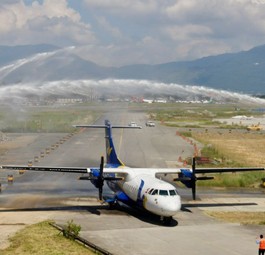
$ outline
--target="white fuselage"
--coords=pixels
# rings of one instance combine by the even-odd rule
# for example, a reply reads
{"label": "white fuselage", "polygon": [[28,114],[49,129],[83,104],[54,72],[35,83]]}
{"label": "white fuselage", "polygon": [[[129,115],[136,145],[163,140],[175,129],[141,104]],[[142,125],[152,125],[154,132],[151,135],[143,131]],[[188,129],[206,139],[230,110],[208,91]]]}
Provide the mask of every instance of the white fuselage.
{"label": "white fuselage", "polygon": [[125,180],[120,181],[116,182],[108,182],[108,186],[115,192],[120,191],[124,192],[130,199],[138,204],[148,211],[154,214],[165,217],[171,217],[175,215],[181,208],[181,200],[179,195],[175,187],[171,184],[165,181],[158,179],[150,172],[143,170],[142,173],[136,172],[132,169],[128,169],[127,173]]}

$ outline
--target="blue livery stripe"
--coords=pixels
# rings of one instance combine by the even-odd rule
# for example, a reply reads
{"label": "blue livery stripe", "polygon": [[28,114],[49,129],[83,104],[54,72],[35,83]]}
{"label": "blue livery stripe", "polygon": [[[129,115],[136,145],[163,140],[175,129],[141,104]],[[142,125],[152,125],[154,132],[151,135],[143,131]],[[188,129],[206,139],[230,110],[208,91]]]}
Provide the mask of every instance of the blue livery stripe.
{"label": "blue livery stripe", "polygon": [[141,193],[144,185],[144,181],[142,179],[138,190],[137,197],[137,203],[141,205],[142,205],[143,199],[141,197]]}

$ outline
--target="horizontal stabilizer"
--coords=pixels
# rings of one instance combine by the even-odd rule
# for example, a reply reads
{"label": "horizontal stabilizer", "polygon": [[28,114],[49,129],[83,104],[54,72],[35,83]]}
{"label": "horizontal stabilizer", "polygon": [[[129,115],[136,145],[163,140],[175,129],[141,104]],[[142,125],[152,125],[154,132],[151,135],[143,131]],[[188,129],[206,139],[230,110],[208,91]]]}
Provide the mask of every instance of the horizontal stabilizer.
{"label": "horizontal stabilizer", "polygon": [[[142,127],[141,126],[137,126],[121,125],[117,125],[115,126],[111,126],[112,130],[113,128],[128,129],[142,129]],[[73,125],[73,127],[94,128],[105,128],[109,126],[105,125],[84,125],[80,124],[82,125]]]}

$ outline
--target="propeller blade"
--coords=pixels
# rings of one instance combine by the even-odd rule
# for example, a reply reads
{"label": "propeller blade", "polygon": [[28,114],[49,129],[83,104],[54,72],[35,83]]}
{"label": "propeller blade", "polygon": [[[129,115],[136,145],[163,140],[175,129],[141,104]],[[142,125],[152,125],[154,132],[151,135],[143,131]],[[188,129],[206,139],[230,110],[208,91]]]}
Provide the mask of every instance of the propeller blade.
{"label": "propeller blade", "polygon": [[210,180],[214,179],[214,177],[210,177],[204,176],[206,177],[203,176],[201,177],[197,177],[197,180]]}
{"label": "propeller blade", "polygon": [[122,177],[104,177],[104,180],[109,181],[115,181],[124,180],[124,178]]}
{"label": "propeller blade", "polygon": [[196,183],[197,179],[196,174],[196,160],[194,156],[192,159],[192,181],[191,179],[192,194],[193,200],[196,200]]}
{"label": "propeller blade", "polygon": [[99,200],[102,200],[103,187],[104,183],[103,169],[104,167],[104,158],[102,155],[101,159],[100,168],[98,179],[98,184],[99,196]]}
{"label": "propeller blade", "polygon": [[99,199],[101,202],[103,195],[102,196],[103,191],[103,186],[102,186],[98,188],[99,192]]}
{"label": "propeller blade", "polygon": [[81,176],[77,179],[82,180],[96,180],[97,178],[98,177],[88,176]]}
{"label": "propeller blade", "polygon": [[101,159],[100,168],[99,178],[101,178],[102,180],[103,176],[103,172],[104,162],[104,158],[102,155]]}
{"label": "propeller blade", "polygon": [[179,178],[174,178],[173,181],[191,181],[191,178],[189,177],[177,177]]}
{"label": "propeller blade", "polygon": [[196,160],[194,156],[192,159],[192,171],[195,176],[196,168]]}
{"label": "propeller blade", "polygon": [[193,200],[196,200],[196,182],[194,179],[192,182],[192,194]]}
{"label": "propeller blade", "polygon": [[123,177],[119,177],[109,176],[104,177],[104,171],[103,173],[104,167],[104,158],[102,155],[101,159],[99,171],[98,176],[89,175],[85,176],[81,176],[80,175],[79,180],[88,180],[95,181],[95,183],[94,185],[98,188],[98,192],[99,200],[102,200],[103,198],[103,191],[104,181],[117,181],[124,180],[124,178]]}
{"label": "propeller blade", "polygon": [[[213,177],[203,176],[197,177],[196,174],[198,172],[196,168],[196,159],[194,156],[192,159],[191,169],[192,167],[191,171],[188,171],[184,170],[179,173],[177,178],[174,178],[173,181],[180,181],[184,183],[188,188],[191,188],[192,192],[192,196],[193,200],[196,200],[196,184],[197,180],[211,180],[215,178]],[[201,170],[199,170],[199,173],[201,173]]]}

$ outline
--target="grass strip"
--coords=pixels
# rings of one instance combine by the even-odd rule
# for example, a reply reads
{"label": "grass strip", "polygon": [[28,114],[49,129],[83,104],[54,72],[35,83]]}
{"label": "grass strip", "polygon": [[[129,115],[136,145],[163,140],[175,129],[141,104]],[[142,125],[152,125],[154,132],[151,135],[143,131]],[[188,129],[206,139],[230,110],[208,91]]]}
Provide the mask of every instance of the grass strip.
{"label": "grass strip", "polygon": [[226,222],[243,224],[248,225],[265,225],[265,212],[239,212],[233,211],[235,212],[216,211],[205,211],[205,213],[209,216],[213,217]]}
{"label": "grass strip", "polygon": [[28,226],[15,234],[14,236],[9,239],[11,245],[7,248],[3,250],[0,250],[0,255],[26,255],[30,254],[39,255],[76,255],[82,255],[86,254],[89,255],[96,254],[91,251],[80,244],[74,241],[65,238],[58,230],[51,226],[48,221],[44,221],[39,223]]}

